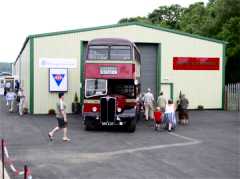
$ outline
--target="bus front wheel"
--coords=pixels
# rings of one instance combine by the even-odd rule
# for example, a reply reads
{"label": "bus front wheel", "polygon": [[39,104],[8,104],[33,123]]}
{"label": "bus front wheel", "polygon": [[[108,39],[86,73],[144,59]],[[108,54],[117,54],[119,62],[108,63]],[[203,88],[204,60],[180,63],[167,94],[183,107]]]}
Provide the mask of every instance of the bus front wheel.
{"label": "bus front wheel", "polygon": [[127,131],[133,133],[131,132],[135,132],[136,128],[136,118],[132,118],[134,119],[131,119],[127,125]]}

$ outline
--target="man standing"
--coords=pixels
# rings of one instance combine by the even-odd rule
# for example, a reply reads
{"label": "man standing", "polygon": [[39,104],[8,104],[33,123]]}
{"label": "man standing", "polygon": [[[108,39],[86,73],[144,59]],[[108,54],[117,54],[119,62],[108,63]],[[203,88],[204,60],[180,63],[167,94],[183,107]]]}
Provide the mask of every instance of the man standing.
{"label": "man standing", "polygon": [[161,112],[165,112],[166,104],[166,100],[163,95],[163,92],[160,92],[160,94],[157,100],[157,106],[160,107],[161,111]]}
{"label": "man standing", "polygon": [[64,93],[60,93],[58,94],[59,100],[57,104],[57,108],[56,117],[58,122],[58,126],[57,126],[48,133],[49,138],[52,142],[54,134],[54,133],[60,130],[61,129],[63,129],[63,136],[62,140],[65,141],[70,141],[70,140],[67,136],[67,126],[68,124],[66,110],[66,106],[64,102]]}
{"label": "man standing", "polygon": [[145,109],[145,118],[146,120],[153,119],[153,110],[154,98],[152,92],[151,94],[151,89],[149,88],[148,87],[147,92],[144,96],[143,100]]}

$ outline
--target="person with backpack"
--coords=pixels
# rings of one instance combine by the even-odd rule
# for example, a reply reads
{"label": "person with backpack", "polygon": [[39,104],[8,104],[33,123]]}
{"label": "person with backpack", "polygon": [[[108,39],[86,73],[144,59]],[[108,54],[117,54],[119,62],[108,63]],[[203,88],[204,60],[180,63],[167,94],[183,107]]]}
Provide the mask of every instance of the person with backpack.
{"label": "person with backpack", "polygon": [[186,125],[189,123],[189,119],[188,110],[187,110],[189,105],[189,101],[188,100],[185,96],[184,94],[179,96],[181,97],[180,98],[178,102],[178,108],[179,114],[178,112],[179,118],[179,124]]}

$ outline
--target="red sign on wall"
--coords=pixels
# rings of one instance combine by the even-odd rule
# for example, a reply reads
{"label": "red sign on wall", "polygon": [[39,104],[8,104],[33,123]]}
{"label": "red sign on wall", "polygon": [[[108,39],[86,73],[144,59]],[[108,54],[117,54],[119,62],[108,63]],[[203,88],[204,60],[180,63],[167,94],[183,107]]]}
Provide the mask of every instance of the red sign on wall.
{"label": "red sign on wall", "polygon": [[220,62],[219,58],[215,58],[199,57],[173,57],[173,70],[219,70],[220,66]]}

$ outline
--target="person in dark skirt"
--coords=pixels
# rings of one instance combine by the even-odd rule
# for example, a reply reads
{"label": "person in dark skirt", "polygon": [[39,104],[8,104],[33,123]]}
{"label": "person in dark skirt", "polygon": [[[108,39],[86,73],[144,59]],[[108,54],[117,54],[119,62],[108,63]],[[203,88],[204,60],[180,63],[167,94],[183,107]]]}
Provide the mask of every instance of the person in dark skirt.
{"label": "person in dark skirt", "polygon": [[186,125],[189,123],[189,119],[188,110],[187,111],[189,103],[188,99],[184,96],[186,95],[182,95],[181,94],[180,99],[178,102],[178,112],[179,120],[179,124]]}
{"label": "person in dark skirt", "polygon": [[58,96],[59,97],[59,101],[57,102],[57,106],[56,117],[58,122],[58,126],[57,126],[51,130],[48,134],[49,139],[52,141],[53,139],[54,133],[62,129],[63,129],[63,136],[62,140],[65,141],[70,141],[70,140],[67,136],[67,128],[68,122],[66,112],[66,106],[64,102],[64,93],[59,93]]}

